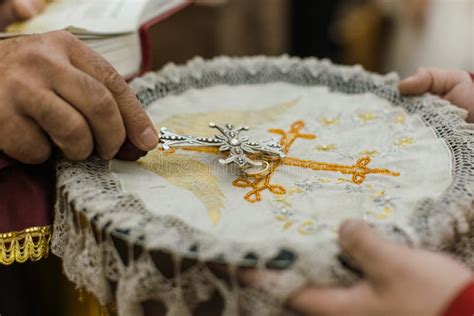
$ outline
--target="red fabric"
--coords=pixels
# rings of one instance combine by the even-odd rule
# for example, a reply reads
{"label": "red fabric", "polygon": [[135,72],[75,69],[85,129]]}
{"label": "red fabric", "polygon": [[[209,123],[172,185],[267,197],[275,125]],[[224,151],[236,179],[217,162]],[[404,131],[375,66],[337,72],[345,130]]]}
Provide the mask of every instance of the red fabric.
{"label": "red fabric", "polygon": [[446,311],[443,316],[474,316],[474,280],[468,284],[458,295],[451,303]]}
{"label": "red fabric", "polygon": [[29,166],[21,164],[0,153],[0,233],[22,230],[26,228],[38,226],[45,226],[51,224],[51,215],[54,187],[54,169],[51,162],[36,166]]}
{"label": "red fabric", "polygon": [[469,74],[471,77],[474,82],[474,73],[472,72],[469,73]]}
{"label": "red fabric", "polygon": [[[51,161],[41,165],[33,166],[26,165],[19,163],[8,157],[0,152],[0,233],[3,233],[22,230],[31,227],[51,225],[52,219],[52,208],[53,204],[55,179],[54,166],[53,162]],[[116,157],[121,160],[134,161],[145,155],[146,152],[139,150],[128,140],[126,140]]]}
{"label": "red fabric", "polygon": [[167,11],[160,15],[154,18],[140,26],[139,32],[141,43],[142,60],[140,69],[138,73],[133,74],[126,78],[127,82],[138,76],[142,75],[151,69],[152,63],[152,46],[151,39],[150,30],[153,26],[162,21],[186,7],[192,3],[192,1],[188,0],[180,5],[171,9],[170,11]]}

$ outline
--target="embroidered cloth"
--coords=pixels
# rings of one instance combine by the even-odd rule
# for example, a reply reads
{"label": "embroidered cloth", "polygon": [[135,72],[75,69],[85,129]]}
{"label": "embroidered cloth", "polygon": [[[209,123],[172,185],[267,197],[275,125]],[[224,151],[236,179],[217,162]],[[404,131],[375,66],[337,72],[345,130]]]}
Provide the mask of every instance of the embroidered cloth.
{"label": "embroidered cloth", "polygon": [[[52,250],[63,258],[65,271],[72,280],[96,294],[104,304],[116,295],[120,315],[141,315],[140,302],[153,299],[163,301],[170,315],[182,315],[190,312],[217,292],[225,300],[224,314],[274,315],[287,313],[280,304],[289,293],[308,282],[321,284],[353,282],[358,276],[344,264],[337,243],[337,226],[347,217],[363,218],[390,237],[412,245],[450,251],[468,263],[473,264],[472,237],[472,193],[474,186],[472,129],[464,120],[465,112],[434,96],[401,97],[397,91],[397,75],[380,76],[366,72],[360,68],[336,66],[326,60],[257,57],[240,59],[219,58],[211,61],[196,59],[184,66],[171,65],[157,73],[151,73],[133,82],[132,86],[158,128],[165,127],[180,134],[210,137],[216,133],[207,126],[209,122],[250,126],[248,137],[253,140],[278,139],[286,154],[286,158],[269,160],[269,172],[247,177],[231,166],[223,166],[217,162],[223,155],[216,149],[187,147],[166,152],[157,149],[136,162],[104,162],[94,158],[82,163],[61,161],[58,168],[58,199]],[[237,266],[284,269],[284,274],[273,280],[263,280],[261,289],[251,290],[219,279],[206,262],[226,264],[233,276]],[[165,276],[156,253],[168,253],[175,269],[172,277]],[[116,294],[111,292],[110,282],[118,282]],[[125,250],[119,248],[120,240],[126,245]]]}

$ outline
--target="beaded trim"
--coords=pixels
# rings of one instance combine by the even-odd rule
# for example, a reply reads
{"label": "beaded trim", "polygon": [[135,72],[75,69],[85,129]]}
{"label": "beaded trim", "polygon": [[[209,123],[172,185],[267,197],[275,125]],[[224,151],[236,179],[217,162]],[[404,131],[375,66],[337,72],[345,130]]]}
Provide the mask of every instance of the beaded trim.
{"label": "beaded trim", "polygon": [[21,231],[17,231],[0,234],[0,265],[10,265],[16,262],[19,263],[25,263],[28,259],[32,261],[37,261],[48,256],[49,252],[49,246],[51,238],[51,226],[44,226],[42,227],[33,227],[25,229]]}

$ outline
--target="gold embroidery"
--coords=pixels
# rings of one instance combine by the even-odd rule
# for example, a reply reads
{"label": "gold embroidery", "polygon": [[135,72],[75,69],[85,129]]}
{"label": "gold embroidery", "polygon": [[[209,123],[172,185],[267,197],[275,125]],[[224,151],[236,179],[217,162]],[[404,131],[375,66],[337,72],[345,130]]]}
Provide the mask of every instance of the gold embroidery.
{"label": "gold embroidery", "polygon": [[[223,206],[223,194],[218,184],[218,180],[211,171],[208,165],[199,161],[191,155],[182,155],[178,154],[168,155],[166,151],[155,150],[139,160],[138,164],[145,169],[150,171],[162,177],[175,186],[189,190],[201,201],[208,211],[208,215],[213,224],[218,224],[221,218],[221,210]],[[205,148],[198,148],[200,150]]]}
{"label": "gold embroidery", "polygon": [[414,139],[411,137],[402,137],[394,141],[394,145],[402,147],[406,147],[406,146],[414,144]]}
{"label": "gold embroidery", "polygon": [[393,122],[397,124],[404,124],[406,120],[406,119],[405,115],[401,114],[400,114],[395,117],[394,116]]}
{"label": "gold embroidery", "polygon": [[379,155],[379,151],[375,150],[364,150],[359,153],[359,154],[363,156],[368,156],[372,158],[373,158]]}
{"label": "gold embroidery", "polygon": [[[247,201],[253,203],[261,200],[261,192],[267,190],[275,194],[285,194],[286,190],[283,186],[270,184],[271,178],[279,166],[287,160],[287,158],[270,162],[269,172],[263,175],[245,176],[240,177],[233,182],[234,186],[245,188],[252,188],[244,197]],[[315,139],[317,135],[311,134],[304,134],[299,132],[304,128],[305,123],[302,121],[297,121],[292,124],[289,131],[286,131],[282,129],[269,129],[269,132],[277,134],[281,136],[280,144],[282,145],[284,151],[286,155],[290,148],[297,138],[308,139]]]}
{"label": "gold embroidery", "polygon": [[325,178],[318,178],[317,180],[321,183],[331,183],[332,181],[331,179]]}
{"label": "gold embroidery", "polygon": [[[244,199],[252,203],[257,202],[261,200],[261,192],[267,190],[278,196],[282,196],[287,193],[286,188],[278,184],[271,184],[271,180],[275,172],[281,165],[285,165],[310,169],[317,171],[338,172],[342,174],[352,175],[352,182],[356,184],[361,184],[365,181],[367,174],[377,174],[389,176],[398,176],[401,174],[387,169],[377,168],[369,168],[368,166],[371,161],[370,156],[365,156],[358,159],[354,165],[346,165],[321,162],[290,157],[276,160],[269,160],[269,169],[265,174],[247,175],[242,175],[233,181],[234,186],[242,188],[250,188],[249,192],[245,194]],[[270,132],[281,136],[280,142],[284,151],[286,155],[295,141],[299,138],[309,140],[315,139],[317,135],[311,134],[305,134],[301,132],[305,125],[304,121],[296,121],[291,125],[290,130],[286,131],[282,129],[269,129]],[[219,154],[218,148],[192,147],[182,147],[181,149],[197,152]],[[318,181],[328,183],[333,180],[321,178]],[[282,202],[284,198],[277,197]]]}
{"label": "gold embroidery", "polygon": [[384,207],[383,211],[380,213],[372,211],[369,211],[368,214],[379,220],[384,220],[388,218],[392,213],[392,208],[388,207]]}
{"label": "gold embroidery", "polygon": [[338,124],[339,122],[339,120],[335,118],[331,118],[323,117],[320,121],[321,124],[327,127]]}
{"label": "gold embroidery", "polygon": [[316,222],[314,220],[310,219],[305,219],[302,224],[299,226],[298,231],[299,234],[305,236],[311,235],[314,233],[309,230],[315,225]]}
{"label": "gold embroidery", "polygon": [[292,227],[293,223],[294,222],[287,217],[282,215],[277,215],[276,218],[278,221],[283,222],[283,230],[288,230]]}
{"label": "gold embroidery", "polygon": [[292,195],[296,193],[300,193],[304,192],[301,188],[297,187],[295,187],[291,188],[288,192],[289,195]]}
{"label": "gold embroidery", "polygon": [[367,112],[363,113],[359,113],[358,116],[358,117],[362,122],[367,123],[368,123],[375,120],[377,117],[377,115],[375,113],[371,112]]}
{"label": "gold embroidery", "polygon": [[336,181],[337,184],[346,183],[351,183],[353,182],[349,180],[344,178],[338,178]]}
{"label": "gold embroidery", "polygon": [[378,197],[381,197],[385,196],[385,191],[381,191],[377,192],[374,192],[376,193],[372,194],[372,196],[374,199]]}
{"label": "gold embroidery", "polygon": [[370,157],[366,156],[359,159],[357,161],[354,165],[351,166],[306,160],[295,158],[288,157],[284,159],[284,164],[294,166],[311,169],[317,171],[322,171],[339,172],[345,174],[352,175],[352,179],[353,183],[357,184],[361,184],[366,180],[366,175],[371,174],[378,174],[390,176],[397,176],[401,175],[397,172],[394,172],[387,169],[375,168],[368,168],[367,166],[372,161]]}
{"label": "gold embroidery", "polygon": [[51,226],[45,226],[43,227],[34,227],[19,231],[0,234],[0,264],[9,265],[15,262],[22,263],[26,262],[28,260],[37,261],[48,256],[49,252],[49,245],[51,238]]}
{"label": "gold embroidery", "polygon": [[285,205],[288,207],[292,207],[292,204],[286,199],[285,195],[276,195],[275,198],[276,201]]}
{"label": "gold embroidery", "polygon": [[314,148],[319,151],[323,151],[326,152],[335,150],[338,147],[334,144],[330,144],[326,145],[319,145]]}

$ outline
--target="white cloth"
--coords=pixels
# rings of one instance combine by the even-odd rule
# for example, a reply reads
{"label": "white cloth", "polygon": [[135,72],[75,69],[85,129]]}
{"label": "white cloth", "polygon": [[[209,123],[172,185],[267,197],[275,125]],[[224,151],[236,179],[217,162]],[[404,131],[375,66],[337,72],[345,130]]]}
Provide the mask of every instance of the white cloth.
{"label": "white cloth", "polygon": [[337,238],[335,233],[342,219],[353,217],[376,222],[390,222],[406,228],[418,201],[429,198],[437,199],[451,183],[452,166],[450,153],[445,143],[415,115],[408,115],[403,109],[393,107],[385,100],[371,94],[347,95],[330,91],[323,87],[305,87],[282,83],[233,86],[221,85],[205,89],[189,90],[178,96],[170,96],[155,102],[147,108],[158,128],[163,127],[186,135],[211,136],[216,131],[208,127],[207,122],[228,123],[251,126],[250,139],[263,140],[279,136],[268,132],[272,127],[288,130],[294,122],[302,120],[306,124],[302,132],[316,135],[314,140],[297,139],[288,153],[289,157],[351,166],[368,153],[372,155],[371,168],[384,168],[400,173],[400,176],[368,174],[365,182],[359,185],[351,182],[351,176],[335,172],[320,171],[284,165],[277,169],[270,183],[286,187],[287,194],[275,194],[267,190],[262,192],[261,201],[251,203],[243,198],[252,189],[233,186],[232,182],[240,176],[238,170],[221,166],[217,161],[222,155],[179,150],[174,154],[151,153],[139,163],[112,161],[112,170],[122,182],[124,190],[139,196],[149,210],[158,215],[176,216],[192,227],[211,233],[217,241],[229,239],[244,243],[253,243],[257,249],[276,249],[278,245],[285,246],[299,244],[309,252],[322,240]]}

